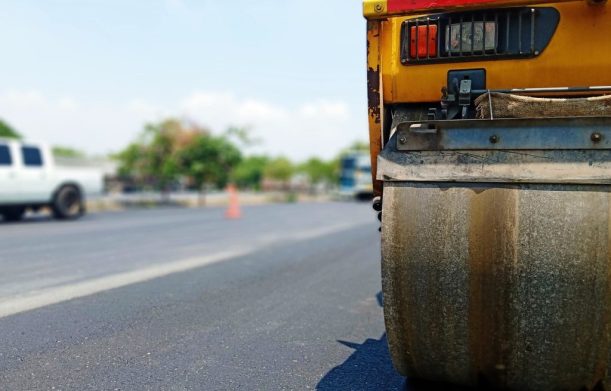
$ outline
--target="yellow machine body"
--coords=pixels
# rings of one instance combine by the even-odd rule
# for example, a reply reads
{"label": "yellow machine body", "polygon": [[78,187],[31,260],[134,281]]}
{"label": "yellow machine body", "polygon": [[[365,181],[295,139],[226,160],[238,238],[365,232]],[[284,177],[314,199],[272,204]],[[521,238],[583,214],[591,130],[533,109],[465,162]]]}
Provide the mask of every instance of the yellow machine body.
{"label": "yellow machine body", "polygon": [[[384,126],[390,126],[384,119],[384,106],[398,104],[439,103],[442,88],[447,85],[448,70],[486,69],[487,89],[540,88],[611,85],[611,13],[605,4],[593,4],[583,1],[552,3],[532,6],[554,7],[560,14],[559,24],[548,45],[541,54],[533,58],[503,59],[472,61],[425,63],[401,63],[402,22],[412,18],[420,18],[428,14],[392,15],[376,13],[375,9],[386,10],[386,2],[365,0],[364,11],[368,21],[368,89],[372,162],[375,170],[376,159],[384,143]],[[519,1],[491,3],[488,7],[496,7],[500,4],[513,4]],[[381,192],[381,183],[375,184],[377,194]]]}

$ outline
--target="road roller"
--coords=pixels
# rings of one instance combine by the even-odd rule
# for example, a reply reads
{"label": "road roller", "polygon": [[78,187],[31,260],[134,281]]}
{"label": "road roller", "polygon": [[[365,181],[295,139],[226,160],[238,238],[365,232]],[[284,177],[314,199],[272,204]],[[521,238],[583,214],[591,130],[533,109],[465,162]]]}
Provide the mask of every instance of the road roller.
{"label": "road roller", "polygon": [[484,0],[364,0],[363,7],[367,25],[367,77],[369,128],[372,174],[375,193],[374,205],[381,222],[382,276],[385,321],[390,354],[396,370],[405,377],[465,386],[509,390],[609,390],[611,308],[611,13],[606,1]]}

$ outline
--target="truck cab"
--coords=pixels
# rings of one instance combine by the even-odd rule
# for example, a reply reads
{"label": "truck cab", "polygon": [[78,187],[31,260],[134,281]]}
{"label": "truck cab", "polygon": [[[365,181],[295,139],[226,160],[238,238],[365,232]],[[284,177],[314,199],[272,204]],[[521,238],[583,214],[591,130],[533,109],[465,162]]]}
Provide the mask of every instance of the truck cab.
{"label": "truck cab", "polygon": [[37,210],[44,207],[50,207],[55,218],[64,219],[78,218],[85,212],[85,197],[101,193],[103,184],[101,172],[95,169],[73,168],[58,166],[53,155],[51,148],[44,143],[30,142],[24,142],[11,139],[0,139],[0,214],[7,220],[14,221],[22,218],[27,209]]}
{"label": "truck cab", "polygon": [[371,200],[373,193],[373,189],[371,177],[371,171],[370,160],[368,154],[358,151],[353,151],[342,156],[340,160],[340,189],[339,187],[340,196],[360,200]]}

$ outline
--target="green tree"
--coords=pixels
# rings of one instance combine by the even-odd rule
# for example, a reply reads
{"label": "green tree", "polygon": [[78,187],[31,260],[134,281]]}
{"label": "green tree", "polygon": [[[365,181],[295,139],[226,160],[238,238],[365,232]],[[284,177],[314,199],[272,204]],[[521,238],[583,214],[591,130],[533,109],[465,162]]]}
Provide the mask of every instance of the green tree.
{"label": "green tree", "polygon": [[211,185],[221,189],[226,186],[229,180],[231,171],[240,163],[242,157],[239,149],[232,143],[223,136],[199,135],[183,148],[179,153],[179,164],[181,168],[181,172],[191,179],[196,188],[204,190],[206,186]]}
{"label": "green tree", "polygon": [[158,123],[148,124],[136,142],[130,144],[127,148],[115,155],[120,164],[118,173],[123,176],[128,176],[136,180],[141,185],[148,185],[162,191],[166,196],[172,184],[176,182],[185,173],[180,161],[180,152],[198,137],[209,134],[206,130],[194,124],[174,119],[168,119]]}
{"label": "green tree", "polygon": [[299,166],[299,171],[306,174],[311,184],[314,185],[322,183],[336,183],[338,174],[337,164],[337,160],[328,161],[324,161],[318,158],[311,158]]}
{"label": "green tree", "polygon": [[223,136],[230,141],[238,144],[244,147],[249,147],[260,144],[261,140],[257,138],[253,138],[251,134],[251,129],[247,127],[239,127],[231,126],[224,132]]}
{"label": "green tree", "polygon": [[140,177],[143,171],[142,167],[146,162],[146,147],[139,143],[135,142],[130,144],[122,151],[111,157],[119,161],[118,175],[122,177]]}
{"label": "green tree", "polygon": [[169,119],[156,124],[148,124],[143,135],[144,145],[143,155],[145,164],[138,166],[145,178],[151,179],[154,183],[156,187],[165,193],[169,192],[171,184],[177,181],[180,175],[177,152],[179,148],[179,144],[180,134],[183,130],[181,122],[174,119]]}
{"label": "green tree", "polygon": [[291,161],[284,157],[280,157],[272,160],[268,163],[264,170],[264,176],[265,178],[281,182],[286,185],[293,175],[295,171],[295,169]]}
{"label": "green tree", "polygon": [[349,148],[350,150],[355,151],[363,152],[367,152],[370,150],[370,146],[368,142],[364,141],[355,141]]}
{"label": "green tree", "polygon": [[269,162],[269,158],[265,156],[252,156],[242,160],[234,169],[231,175],[231,179],[239,188],[248,188],[258,190],[260,189],[261,182],[263,178],[265,168]]}
{"label": "green tree", "polygon": [[81,158],[86,156],[87,155],[83,152],[70,147],[60,146],[54,146],[52,149],[53,155],[57,157],[70,158]]}
{"label": "green tree", "polygon": [[23,137],[12,127],[9,124],[2,120],[0,120],[0,137],[21,139],[19,138]]}

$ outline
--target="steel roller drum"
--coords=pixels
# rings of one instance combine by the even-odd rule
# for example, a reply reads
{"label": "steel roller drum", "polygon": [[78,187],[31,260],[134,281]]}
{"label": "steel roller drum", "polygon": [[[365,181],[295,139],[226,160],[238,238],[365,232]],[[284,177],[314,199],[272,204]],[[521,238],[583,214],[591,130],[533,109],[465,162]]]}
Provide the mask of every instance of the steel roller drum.
{"label": "steel roller drum", "polygon": [[414,378],[432,379],[466,385],[483,385],[512,390],[571,390],[592,389],[606,380],[609,358],[609,341],[611,300],[611,234],[609,222],[611,214],[611,186],[579,184],[464,184],[386,181],[384,191],[382,246],[382,266],[385,320],[393,362],[401,374]]}

